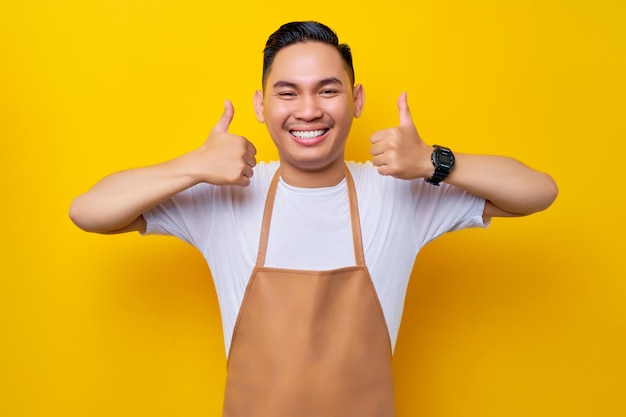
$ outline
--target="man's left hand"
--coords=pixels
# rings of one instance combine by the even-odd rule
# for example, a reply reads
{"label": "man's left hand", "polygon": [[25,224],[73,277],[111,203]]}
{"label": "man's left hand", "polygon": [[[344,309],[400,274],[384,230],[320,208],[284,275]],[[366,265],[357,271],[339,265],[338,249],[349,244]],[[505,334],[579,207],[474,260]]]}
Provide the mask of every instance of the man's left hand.
{"label": "man's left hand", "polygon": [[433,174],[434,168],[431,161],[432,147],[425,144],[418,133],[409,110],[406,93],[402,93],[398,100],[398,109],[400,121],[399,126],[382,130],[374,133],[370,138],[372,145],[370,151],[373,157],[372,162],[377,168],[379,174],[391,176],[402,179],[428,178]]}

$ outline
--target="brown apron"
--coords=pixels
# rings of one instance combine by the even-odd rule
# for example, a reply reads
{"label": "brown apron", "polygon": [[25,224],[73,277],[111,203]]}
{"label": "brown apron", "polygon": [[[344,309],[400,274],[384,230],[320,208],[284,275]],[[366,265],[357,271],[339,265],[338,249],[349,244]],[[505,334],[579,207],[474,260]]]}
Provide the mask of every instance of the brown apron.
{"label": "brown apron", "polygon": [[346,178],[348,190],[356,266],[324,271],[296,270],[264,267],[271,218],[279,173],[274,176],[268,192],[262,227],[257,263],[250,277],[234,329],[229,357],[223,417],[390,417],[395,415],[391,361],[392,357],[390,339],[381,306],[365,263],[355,188],[351,174],[346,167]]}

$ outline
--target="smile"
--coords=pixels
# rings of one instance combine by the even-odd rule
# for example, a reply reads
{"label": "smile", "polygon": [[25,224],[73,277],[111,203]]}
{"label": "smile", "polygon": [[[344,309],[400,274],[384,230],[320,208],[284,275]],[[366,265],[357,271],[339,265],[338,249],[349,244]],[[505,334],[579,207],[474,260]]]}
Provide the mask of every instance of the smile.
{"label": "smile", "polygon": [[290,130],[289,132],[293,140],[300,145],[309,147],[314,146],[324,141],[328,136],[330,129],[318,129],[314,130]]}
{"label": "smile", "polygon": [[296,137],[302,139],[310,139],[315,138],[321,136],[325,133],[326,133],[328,129],[320,129],[322,130],[302,131],[290,131],[291,134]]}

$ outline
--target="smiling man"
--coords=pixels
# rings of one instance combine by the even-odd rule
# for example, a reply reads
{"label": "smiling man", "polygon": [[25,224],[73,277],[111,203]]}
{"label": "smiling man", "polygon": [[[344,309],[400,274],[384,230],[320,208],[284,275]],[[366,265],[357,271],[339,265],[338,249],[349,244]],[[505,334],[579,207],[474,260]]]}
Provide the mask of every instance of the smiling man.
{"label": "smiling man", "polygon": [[259,121],[264,122],[279,152],[279,161],[256,165],[254,145],[247,138],[228,132],[235,111],[229,101],[206,142],[198,149],[164,163],[112,174],[74,200],[69,214],[74,222],[84,230],[102,233],[136,232],[174,235],[199,248],[210,266],[220,304],[228,362],[224,416],[266,417],[321,416],[394,416],[391,358],[400,323],[407,285],[416,255],[424,245],[447,231],[484,226],[493,216],[522,216],[550,207],[558,191],[551,177],[508,157],[461,154],[441,146],[428,146],[419,136],[408,107],[406,93],[397,100],[400,125],[371,134],[371,163],[344,162],[344,148],[354,118],[360,116],[364,103],[364,88],[355,82],[351,53],[330,28],[316,22],[292,22],[283,26],[269,37],[264,53],[262,90],[254,94],[254,108]]}
{"label": "smiling man", "polygon": [[363,106],[363,89],[361,85],[356,85],[339,52],[335,46],[320,42],[305,41],[283,47],[275,56],[269,72],[263,81],[264,92],[257,91],[254,98],[256,113],[260,121],[264,122],[279,151],[281,163],[281,174],[284,180],[292,185],[308,187],[320,187],[337,184],[344,176],[344,148],[354,117],[359,117]]}

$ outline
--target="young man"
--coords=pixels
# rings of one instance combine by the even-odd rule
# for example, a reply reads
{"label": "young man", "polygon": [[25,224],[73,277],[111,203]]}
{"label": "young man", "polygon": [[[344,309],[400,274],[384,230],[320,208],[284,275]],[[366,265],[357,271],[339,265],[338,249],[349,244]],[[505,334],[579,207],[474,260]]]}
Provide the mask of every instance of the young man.
{"label": "young man", "polygon": [[83,230],[102,233],[134,232],[172,234],[196,246],[203,253],[212,271],[221,309],[228,362],[224,416],[394,416],[391,358],[401,318],[404,298],[414,259],[422,246],[443,233],[465,227],[482,226],[493,216],[521,216],[548,208],[558,193],[553,179],[511,158],[453,153],[448,148],[424,144],[415,127],[404,94],[397,100],[401,125],[372,134],[372,163],[344,163],[344,149],[353,118],[360,115],[364,102],[363,86],[356,84],[349,46],[340,45],[332,29],[315,22],[295,22],[286,24],[269,37],[264,53],[263,90],[255,92],[254,103],[257,118],[264,122],[278,150],[281,161],[256,165],[254,146],[246,138],[227,132],[235,110],[227,101],[223,114],[202,147],[165,163],[109,175],[72,203],[70,217]]}

